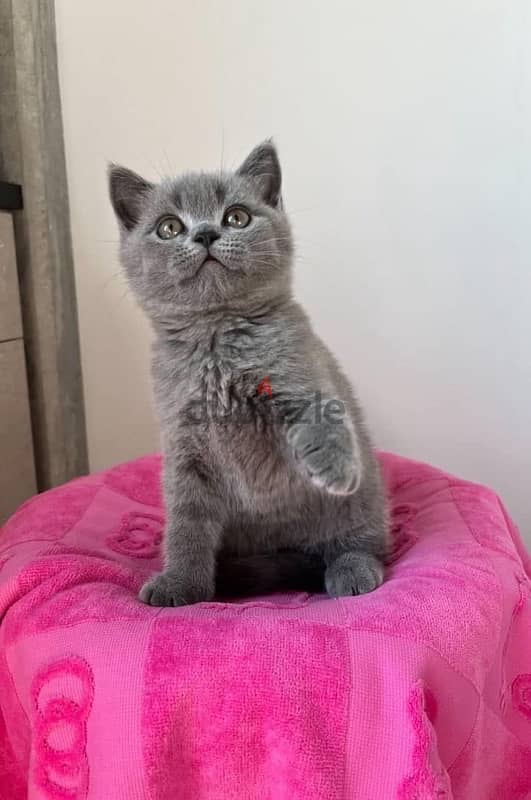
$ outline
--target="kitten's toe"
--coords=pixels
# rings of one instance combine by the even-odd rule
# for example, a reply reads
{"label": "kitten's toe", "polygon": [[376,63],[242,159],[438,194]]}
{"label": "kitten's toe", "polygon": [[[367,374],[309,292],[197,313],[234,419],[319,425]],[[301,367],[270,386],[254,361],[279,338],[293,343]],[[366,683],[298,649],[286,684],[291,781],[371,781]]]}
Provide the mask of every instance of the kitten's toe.
{"label": "kitten's toe", "polygon": [[142,602],[154,606],[171,606],[176,607],[211,600],[214,595],[214,584],[207,574],[198,576],[197,583],[192,583],[178,572],[167,571],[155,576],[146,582],[139,592],[139,598]]}
{"label": "kitten's toe", "polygon": [[346,426],[303,425],[294,425],[288,433],[288,441],[294,449],[298,462],[305,470],[314,485],[332,494],[343,495],[352,494],[358,489],[361,479],[361,467],[355,455],[352,434]]}
{"label": "kitten's toe", "polygon": [[154,606],[181,606],[187,603],[181,591],[181,587],[172,575],[165,573],[161,573],[146,582],[141,589],[139,595],[139,599],[145,603]]}
{"label": "kitten's toe", "polygon": [[368,593],[379,587],[383,583],[384,571],[383,566],[377,558],[369,554],[363,553],[344,553],[329,565],[325,573],[325,586],[330,597],[339,597],[357,595]]}
{"label": "kitten's toe", "polygon": [[153,606],[171,606],[176,607],[211,600],[214,594],[214,588],[210,581],[204,580],[204,585],[191,585],[189,581],[183,579],[180,575],[173,572],[164,572],[148,580],[141,589],[139,595],[140,601]]}

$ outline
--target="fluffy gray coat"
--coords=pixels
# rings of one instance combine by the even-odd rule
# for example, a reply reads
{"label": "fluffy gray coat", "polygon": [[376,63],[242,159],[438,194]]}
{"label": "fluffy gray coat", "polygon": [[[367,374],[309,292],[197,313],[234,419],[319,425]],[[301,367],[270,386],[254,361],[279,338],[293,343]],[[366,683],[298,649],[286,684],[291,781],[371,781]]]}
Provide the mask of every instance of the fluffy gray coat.
{"label": "fluffy gray coat", "polygon": [[281,199],[281,170],[274,145],[269,141],[257,146],[235,173],[190,174],[155,185],[119,165],[110,167],[110,194],[121,232],[121,258],[128,280],[154,327],[152,372],[162,440],[166,513],[165,570],[145,584],[139,596],[145,602],[162,607],[211,600],[215,593],[231,595],[283,589],[326,589],[332,597],[368,593],[382,583],[387,541],[387,514],[381,477],[359,406],[348,382],[329,351],[312,330],[306,314],[291,296],[293,239]]}

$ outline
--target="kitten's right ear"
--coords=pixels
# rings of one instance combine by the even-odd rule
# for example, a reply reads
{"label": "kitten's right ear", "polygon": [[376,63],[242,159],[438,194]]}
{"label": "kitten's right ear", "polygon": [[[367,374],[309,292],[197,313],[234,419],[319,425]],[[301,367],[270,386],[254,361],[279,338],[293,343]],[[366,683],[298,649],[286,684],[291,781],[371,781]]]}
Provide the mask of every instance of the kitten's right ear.
{"label": "kitten's right ear", "polygon": [[238,169],[236,174],[245,176],[255,183],[261,196],[266,203],[274,207],[282,207],[281,194],[281,169],[276,149],[271,139],[269,139],[256,146]]}
{"label": "kitten's right ear", "polygon": [[140,218],[142,207],[146,196],[155,186],[131,170],[115,164],[110,164],[108,170],[110,199],[119,223],[128,231],[132,230]]}

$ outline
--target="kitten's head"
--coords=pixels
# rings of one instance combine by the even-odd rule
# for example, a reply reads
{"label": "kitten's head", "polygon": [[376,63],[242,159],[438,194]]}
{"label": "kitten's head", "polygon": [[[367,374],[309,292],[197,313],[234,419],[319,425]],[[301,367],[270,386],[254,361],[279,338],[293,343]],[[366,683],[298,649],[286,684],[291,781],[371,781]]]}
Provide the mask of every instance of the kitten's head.
{"label": "kitten's head", "polygon": [[292,247],[290,227],[281,202],[281,171],[275,148],[269,140],[254,149],[235,173],[195,173],[153,184],[123,167],[112,165],[109,172],[111,201],[120,226],[122,262],[129,280],[142,306],[154,321],[169,322],[184,311],[229,306],[242,307],[248,302],[254,304],[277,298],[289,291]]}

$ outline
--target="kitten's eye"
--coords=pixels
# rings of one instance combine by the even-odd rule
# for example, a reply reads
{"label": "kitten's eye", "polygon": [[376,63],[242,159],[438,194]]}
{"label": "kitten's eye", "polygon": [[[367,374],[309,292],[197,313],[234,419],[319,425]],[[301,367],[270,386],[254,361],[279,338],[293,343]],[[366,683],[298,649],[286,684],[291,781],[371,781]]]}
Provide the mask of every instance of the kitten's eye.
{"label": "kitten's eye", "polygon": [[165,216],[158,224],[156,231],[159,238],[165,240],[174,238],[183,231],[184,226],[178,218],[174,216]]}
{"label": "kitten's eye", "polygon": [[226,212],[224,219],[224,224],[234,228],[244,228],[251,222],[251,216],[245,208],[241,207],[234,207]]}

